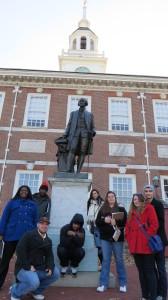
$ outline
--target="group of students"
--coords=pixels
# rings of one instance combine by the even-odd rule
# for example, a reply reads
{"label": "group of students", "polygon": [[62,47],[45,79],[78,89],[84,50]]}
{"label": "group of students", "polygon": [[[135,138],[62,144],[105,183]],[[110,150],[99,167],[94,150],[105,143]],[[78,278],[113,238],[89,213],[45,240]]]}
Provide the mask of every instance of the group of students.
{"label": "group of students", "polygon": [[[133,194],[132,201],[127,215],[126,211],[123,206],[119,205],[115,194],[113,191],[109,191],[106,196],[104,203],[97,190],[92,190],[88,204],[88,222],[90,230],[94,235],[95,243],[98,249],[98,255],[102,264],[100,278],[100,284],[97,289],[98,292],[103,292],[107,289],[109,280],[112,251],[114,256],[116,265],[118,282],[120,288],[120,292],[127,292],[127,278],[125,265],[123,257],[123,250],[124,236],[127,241],[130,252],[133,255],[136,266],[138,270],[142,296],[142,300],[167,300],[167,278],[165,266],[165,248],[168,244],[165,230],[164,209],[162,202],[154,198],[155,191],[153,185],[145,185],[142,193]],[[139,225],[140,223],[143,228],[149,237],[158,234],[162,240],[163,248],[161,251],[154,253],[150,250],[148,239]],[[117,212],[123,212],[123,218],[116,220],[112,215]]]}
{"label": "group of students", "polygon": [[[142,294],[142,300],[165,300],[167,296],[167,277],[165,267],[165,259],[164,250],[168,243],[165,231],[163,204],[154,198],[154,187],[150,185],[145,185],[143,193],[134,193],[128,214],[123,206],[118,204],[116,196],[113,191],[109,191],[106,196],[104,202],[96,189],[92,190],[88,202],[88,220],[89,228],[94,237],[101,265],[100,284],[97,289],[98,292],[104,292],[108,286],[112,253],[115,258],[119,288],[120,292],[127,292],[127,277],[123,254],[124,237],[126,238],[130,251],[134,258],[136,266],[138,270]],[[21,186],[14,197],[8,202],[3,212],[0,222],[0,242],[5,241],[3,255],[0,261],[0,287],[2,287],[8,271],[10,261],[16,249],[17,257],[15,267],[16,283],[11,288],[11,300],[15,300],[19,299],[24,295],[30,293],[34,299],[40,300],[44,299],[43,291],[52,283],[60,278],[60,271],[54,266],[54,257],[52,249],[52,242],[47,233],[48,227],[50,223],[49,218],[51,205],[51,201],[47,194],[48,188],[47,184],[43,183],[39,189],[39,193],[32,196],[29,186]],[[85,239],[84,220],[82,214],[75,214],[70,223],[62,227],[60,233],[60,243],[57,248],[57,254],[60,260],[61,270],[61,275],[65,276],[69,267],[70,267],[73,278],[77,276],[77,267],[85,255],[83,247]],[[149,247],[148,240],[140,228],[139,223],[142,225],[148,236],[158,234],[161,238],[163,245],[163,250],[156,253],[152,253]],[[113,217],[116,213],[121,213],[121,219]]]}

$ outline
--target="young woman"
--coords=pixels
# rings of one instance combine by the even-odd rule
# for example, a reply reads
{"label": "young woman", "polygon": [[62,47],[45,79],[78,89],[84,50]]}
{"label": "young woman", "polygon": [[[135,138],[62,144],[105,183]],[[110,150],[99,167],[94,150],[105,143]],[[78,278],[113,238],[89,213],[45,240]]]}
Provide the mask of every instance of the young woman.
{"label": "young woman", "polygon": [[133,197],[128,214],[128,217],[126,225],[125,237],[126,237],[131,254],[133,254],[136,265],[139,273],[139,277],[142,293],[142,299],[145,300],[145,299],[156,300],[157,280],[155,270],[154,254],[151,252],[147,238],[140,227],[137,221],[142,225],[148,236],[155,235],[157,234],[158,225],[158,221],[154,207],[152,205],[145,203],[145,198],[141,193],[137,193],[133,195]]}
{"label": "young woman", "polygon": [[[105,201],[99,211],[96,221],[96,225],[100,228],[100,232],[102,249],[103,258],[100,279],[100,285],[97,289],[98,292],[103,292],[108,286],[110,271],[111,257],[113,252],[116,264],[117,271],[118,281],[120,288],[120,292],[126,292],[127,281],[126,270],[124,261],[123,256],[124,229],[127,217],[126,210],[122,207],[118,206],[116,197],[115,192],[109,191],[105,197]],[[122,217],[118,220],[114,219],[114,214],[112,218],[112,213],[117,213],[121,212]],[[120,235],[117,241],[114,238],[114,234],[116,233],[117,227],[120,231]]]}
{"label": "young woman", "polygon": [[102,263],[102,252],[101,247],[100,232],[99,228],[95,226],[97,225],[95,223],[97,216],[98,212],[100,208],[104,202],[105,201],[101,198],[99,193],[98,190],[94,189],[93,189],[90,194],[90,196],[87,205],[87,221],[89,228],[90,232],[94,235],[94,238],[96,246],[98,249],[98,256],[101,263]]}
{"label": "young woman", "polygon": [[5,280],[8,270],[10,261],[15,251],[18,242],[25,232],[35,229],[38,221],[38,214],[36,205],[34,200],[32,200],[32,195],[29,186],[21,186],[18,190],[16,194],[7,204],[3,212],[0,223],[0,241],[4,240],[5,244],[2,258],[0,262],[0,287],[2,286]]}

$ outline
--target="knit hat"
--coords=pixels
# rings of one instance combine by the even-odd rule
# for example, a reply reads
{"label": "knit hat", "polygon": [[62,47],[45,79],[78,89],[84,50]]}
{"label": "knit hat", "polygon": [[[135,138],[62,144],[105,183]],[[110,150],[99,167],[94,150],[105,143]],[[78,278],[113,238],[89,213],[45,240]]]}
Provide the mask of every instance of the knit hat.
{"label": "knit hat", "polygon": [[150,188],[153,192],[154,196],[155,194],[155,189],[153,185],[150,185],[148,184],[144,186],[143,191],[144,193],[146,188]]}
{"label": "knit hat", "polygon": [[39,223],[47,222],[45,223],[50,224],[50,222],[47,217],[41,217],[38,222]]}
{"label": "knit hat", "polygon": [[44,190],[48,191],[48,184],[45,182],[43,182],[40,187],[39,190],[42,189],[46,189]]}

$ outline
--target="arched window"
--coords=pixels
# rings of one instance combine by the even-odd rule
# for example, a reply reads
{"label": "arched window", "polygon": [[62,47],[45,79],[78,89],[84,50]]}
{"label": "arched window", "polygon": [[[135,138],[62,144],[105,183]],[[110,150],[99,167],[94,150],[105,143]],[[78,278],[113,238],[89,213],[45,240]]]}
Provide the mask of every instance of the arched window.
{"label": "arched window", "polygon": [[74,39],[73,42],[73,47],[72,45],[74,51],[75,49],[76,51],[76,39]]}
{"label": "arched window", "polygon": [[90,73],[90,70],[88,68],[84,67],[79,67],[74,71],[77,72]]}
{"label": "arched window", "polygon": [[82,36],[81,38],[81,42],[80,49],[86,49],[86,37]]}
{"label": "arched window", "polygon": [[93,50],[94,50],[94,42],[91,38],[90,45],[90,49]]}

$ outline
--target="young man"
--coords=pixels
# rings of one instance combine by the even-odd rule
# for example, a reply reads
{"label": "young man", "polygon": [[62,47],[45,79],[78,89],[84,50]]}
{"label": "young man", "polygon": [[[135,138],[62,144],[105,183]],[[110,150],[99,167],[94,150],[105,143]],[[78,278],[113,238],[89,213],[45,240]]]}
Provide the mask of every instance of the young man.
{"label": "young man", "polygon": [[39,189],[39,193],[37,193],[33,194],[33,199],[36,203],[38,212],[39,220],[42,217],[47,217],[48,219],[50,218],[51,200],[47,194],[48,192],[48,184],[45,182],[43,182],[40,187]]}
{"label": "young man", "polygon": [[77,277],[77,271],[76,269],[81,261],[84,257],[85,256],[85,252],[83,248],[81,247],[84,245],[85,235],[85,231],[82,226],[83,226],[84,222],[83,216],[80,214],[75,214],[70,223],[66,225],[61,228],[60,237],[60,243],[58,246],[57,250],[58,258],[59,256],[61,267],[62,265],[61,274],[64,277],[69,267],[69,263],[71,262],[71,272],[73,277]]}
{"label": "young man", "polygon": [[15,273],[18,283],[13,285],[10,290],[11,292],[11,300],[16,300],[20,299],[23,295],[30,294],[35,299],[40,300],[44,299],[43,291],[50,285],[54,282],[59,279],[60,275],[59,269],[55,268],[54,261],[54,257],[52,249],[52,243],[51,239],[47,236],[47,232],[50,221],[45,217],[40,218],[36,229],[26,233],[24,235],[19,242],[16,249],[17,258],[15,266]]}
{"label": "young man", "polygon": [[[147,200],[147,202],[151,204],[155,209],[158,219],[159,224],[159,228],[157,233],[160,237],[162,241],[163,245],[164,248],[168,245],[168,243],[165,230],[164,209],[162,202],[154,198],[155,191],[153,186],[151,185],[145,185],[144,188],[144,194]],[[167,278],[165,266],[165,249],[161,251],[156,253],[155,256],[155,260],[157,267],[158,274],[157,293],[157,300],[166,300],[167,298]]]}

